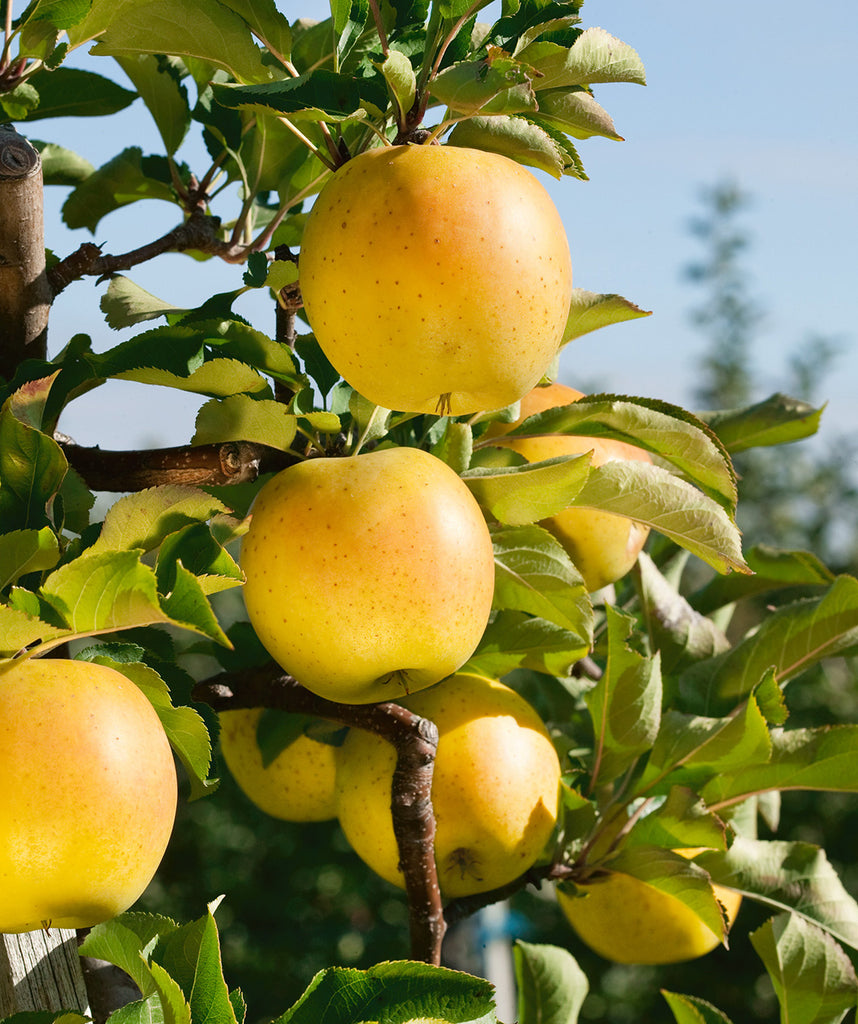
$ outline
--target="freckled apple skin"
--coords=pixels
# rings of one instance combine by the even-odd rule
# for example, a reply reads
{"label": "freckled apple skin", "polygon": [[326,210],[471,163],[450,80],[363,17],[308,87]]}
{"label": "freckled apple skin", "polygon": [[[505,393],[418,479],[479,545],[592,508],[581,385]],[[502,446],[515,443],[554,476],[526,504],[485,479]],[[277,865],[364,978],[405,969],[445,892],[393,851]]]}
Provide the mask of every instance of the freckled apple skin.
{"label": "freckled apple skin", "polygon": [[24,932],[44,927],[85,928],[118,915],[134,903],[152,879],[166,849],[175,818],[177,794],[176,773],[171,748],[152,704],[128,678],[106,666],[69,660],[41,658],[23,661],[0,675],[0,833],[0,932]]}
{"label": "freckled apple skin", "polygon": [[396,699],[426,687],[453,673],[471,656],[488,622],[494,586],[494,560],[490,535],[482,512],[464,482],[449,466],[427,452],[414,448],[389,448],[346,458],[315,458],[284,470],[265,485],[253,505],[251,524],[242,544],[241,564],[246,576],[244,596],[249,618],[261,642],[279,664],[315,694],[344,703],[368,703]]}
{"label": "freckled apple skin", "polygon": [[[535,710],[519,694],[497,681],[469,673],[459,673],[401,703],[437,724],[440,736],[433,777],[432,798],[436,821],[435,854],[441,893],[451,898],[487,891],[512,881],[532,866],[547,844],[556,822],[560,775],[560,763],[545,727]],[[390,805],[395,753],[391,743],[364,730],[351,730],[340,751],[337,781],[339,817],[344,834],[358,855],[380,876],[403,888]]]}
{"label": "freckled apple skin", "polygon": [[[593,592],[624,577],[633,566],[649,535],[649,527],[624,517],[594,509],[570,507],[540,523],[563,545],[583,577],[587,590]],[[519,453],[530,463],[564,455],[592,452],[591,466],[598,466],[612,460],[652,461],[648,452],[635,446],[611,439],[572,435],[558,435],[539,437],[502,439],[498,443]],[[519,425],[527,417],[554,407],[569,404],[584,397],[583,393],[565,385],[555,383],[546,387],[536,387],[521,400],[519,419],[509,424],[492,424],[490,434],[499,438]]]}
{"label": "freckled apple skin", "polygon": [[563,223],[547,191],[532,173],[506,156],[453,146],[407,145],[372,149],[348,161],[325,185],[309,214],[302,240],[299,267],[301,289],[308,319],[323,350],[345,380],[372,402],[392,410],[459,415],[503,407],[517,400],[538,382],[557,353],[568,316],[572,284],[571,258]]}
{"label": "freckled apple skin", "polygon": [[[681,962],[700,957],[712,951],[723,940],[679,900],[629,875],[617,872],[586,887],[587,895],[582,897],[572,896],[558,889],[557,898],[562,911],[582,941],[604,958],[618,963],[655,965]],[[713,892],[726,911],[728,926],[734,921],[742,900],[740,893],[714,884]],[[690,858],[700,850],[689,849],[675,851]]]}
{"label": "freckled apple skin", "polygon": [[304,735],[298,737],[278,754],[268,766],[264,766],[256,735],[262,709],[240,709],[220,713],[220,746],[229,771],[245,795],[265,813],[275,818],[296,822],[324,821],[336,817],[335,783],[338,748]]}

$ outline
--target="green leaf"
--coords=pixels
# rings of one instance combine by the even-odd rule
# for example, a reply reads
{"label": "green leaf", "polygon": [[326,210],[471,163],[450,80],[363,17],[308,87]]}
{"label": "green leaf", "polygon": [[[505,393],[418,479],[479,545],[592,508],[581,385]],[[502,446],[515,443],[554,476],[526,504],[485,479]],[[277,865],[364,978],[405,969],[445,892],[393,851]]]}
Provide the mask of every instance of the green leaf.
{"label": "green leaf", "polygon": [[535,463],[509,467],[475,467],[461,476],[481,506],[503,525],[515,526],[529,524],[553,515],[569,506],[581,490],[587,478],[590,460],[588,455],[572,455],[558,457]]}
{"label": "green leaf", "polygon": [[22,608],[0,604],[0,657],[10,657],[39,642],[46,643],[67,635],[68,629],[45,621],[38,616],[38,597],[26,591],[15,594],[19,601],[33,599],[37,607],[29,611]]}
{"label": "green leaf", "polygon": [[106,551],[87,553],[55,570],[46,580],[42,589],[44,599],[66,625],[69,636],[83,636],[159,623],[171,623],[203,634],[219,642],[227,642],[194,577],[189,573],[180,573],[176,591],[162,601],[158,593],[154,570],[140,561],[141,551]]}
{"label": "green leaf", "polygon": [[669,790],[663,803],[654,811],[641,817],[634,825],[626,840],[627,846],[640,845],[659,846],[673,850],[701,847],[719,850],[726,849],[726,826],[722,819],[711,811],[697,793],[683,786],[673,786]]}
{"label": "green leaf", "polygon": [[295,344],[295,351],[303,364],[306,372],[316,384],[323,398],[327,396],[336,383],[340,380],[340,375],[334,368],[327,358],[313,335],[300,335]]}
{"label": "green leaf", "polygon": [[202,589],[207,596],[241,584],[245,579],[235,560],[215,537],[206,523],[192,523],[170,534],[161,544],[156,570],[159,592],[171,592],[175,584],[176,567],[180,563],[197,578]]}
{"label": "green leaf", "polygon": [[173,314],[181,314],[187,312],[185,308],[177,307],[156,297],[128,278],[120,274],[111,277],[107,289],[100,302],[100,307],[109,326],[116,330],[132,326],[138,323]]}
{"label": "green leaf", "polygon": [[499,678],[516,668],[525,668],[555,676],[567,676],[573,665],[590,652],[590,638],[565,629],[544,619],[536,618],[517,611],[502,611],[494,614],[476,650],[463,670],[475,672]]}
{"label": "green leaf", "polygon": [[526,943],[517,939],[513,949],[518,995],[518,1024],[577,1024],[581,1008],[589,988],[587,978],[575,959],[568,951],[552,945]]}
{"label": "green leaf", "polygon": [[289,59],[292,47],[292,34],[288,19],[277,7],[274,0],[218,0],[242,18],[248,25],[253,33],[273,55],[280,59]]}
{"label": "green leaf", "polygon": [[[676,587],[662,575],[646,552],[641,552],[638,559],[640,590],[645,620],[654,648],[661,653],[663,670],[668,675],[690,664],[708,659],[729,649],[730,644],[726,636],[713,621],[696,611]],[[749,577],[732,574],[728,579]]]}
{"label": "green leaf", "polygon": [[398,121],[403,124],[406,116],[412,108],[416,95],[416,76],[410,60],[405,54],[395,49],[390,49],[384,61],[378,66],[384,77],[391,95],[399,112]]}
{"label": "green leaf", "polygon": [[706,695],[710,699],[735,699],[747,694],[762,678],[767,669],[774,667],[778,683],[784,684],[824,658],[832,657],[855,648],[858,643],[858,578],[840,575],[821,597],[797,601],[780,607],[769,615],[754,633],[704,666],[692,666],[681,678],[682,689]]}
{"label": "green leaf", "polygon": [[662,989],[661,992],[673,1014],[676,1024],[731,1024],[729,1018],[710,1003],[697,997],[682,995]]}
{"label": "green leaf", "polygon": [[368,0],[331,0],[330,6],[333,19],[333,27],[336,40],[336,51],[338,62],[342,63],[363,33],[367,25],[370,14],[370,5]]}
{"label": "green leaf", "polygon": [[75,25],[85,16],[89,9],[88,0],[36,0],[28,6],[20,18],[22,23],[29,23],[39,21],[45,21],[59,29],[68,29]]}
{"label": "green leaf", "polygon": [[67,472],[68,463],[59,445],[30,422],[33,418],[31,404],[25,396],[39,394],[37,414],[40,420],[44,399],[48,395],[42,380],[26,385],[8,399],[0,411],[0,519],[7,530],[32,528],[38,530],[50,524],[49,514],[52,502]]}
{"label": "green leaf", "polygon": [[68,227],[75,229],[84,227],[93,233],[103,217],[115,210],[142,199],[157,199],[174,203],[174,197],[164,159],[154,157],[144,158],[140,147],[129,147],[91,174],[72,191],[63,205],[63,218]]}
{"label": "green leaf", "polygon": [[495,586],[493,606],[499,609],[523,611],[551,622],[581,637],[583,641],[592,640],[593,616],[592,605],[580,575],[559,542],[545,530],[534,525],[492,530],[495,560]]}
{"label": "green leaf", "polygon": [[536,79],[540,119],[547,121],[560,130],[580,139],[599,136],[622,142],[622,137],[617,132],[612,119],[605,109],[599,104],[588,90],[582,87],[575,87],[541,90]]}
{"label": "green leaf", "polygon": [[846,890],[836,871],[821,848],[810,843],[762,840],[737,837],[727,852],[704,852],[695,861],[708,872],[715,883],[724,885],[778,910],[787,911],[812,923],[853,948],[858,948],[858,904]]}
{"label": "green leaf", "polygon": [[585,395],[567,405],[555,406],[529,417],[500,439],[562,434],[613,439],[640,447],[672,465],[686,478],[733,515],[737,499],[736,478],[729,456],[714,434],[697,418],[679,407],[656,400],[608,394]]}
{"label": "green leaf", "polygon": [[134,100],[137,94],[98,74],[77,68],[61,67],[51,71],[45,70],[38,71],[28,79],[29,83],[38,90],[39,105],[28,113],[26,120],[31,121],[44,118],[103,116],[115,113],[129,106]]}
{"label": "green leaf", "polygon": [[288,413],[284,404],[273,400],[255,400],[246,395],[236,394],[222,400],[215,399],[204,404],[198,412],[192,444],[220,443],[228,441],[246,441],[262,444],[285,451],[289,449],[295,436],[297,428],[297,417]]}
{"label": "green leaf", "polygon": [[431,453],[449,465],[459,474],[466,472],[470,466],[473,452],[473,432],[470,424],[448,419],[444,427],[444,431],[440,438],[431,448]]}
{"label": "green leaf", "polygon": [[166,485],[150,488],[120,497],[108,510],[98,539],[88,550],[88,554],[138,549],[145,551],[153,550],[171,533],[189,524],[208,520],[217,513],[226,512],[226,506],[203,491],[189,485]]}
{"label": "green leaf", "polygon": [[492,987],[488,982],[464,973],[417,962],[387,962],[378,964],[364,971],[339,967],[332,967],[318,972],[303,996],[273,1024],[351,1024],[377,1022],[384,1024],[406,1024],[420,1018],[478,1024],[490,1024],[494,1020]]}
{"label": "green leaf", "polygon": [[716,577],[689,597],[689,602],[698,612],[706,614],[741,600],[768,592],[791,587],[827,587],[835,581],[835,575],[811,552],[799,550],[783,550],[764,545],[758,545],[746,551],[746,560],[752,574]]}
{"label": "green leaf", "polygon": [[43,181],[45,185],[52,185],[75,186],[91,174],[95,169],[91,163],[71,150],[65,148],[54,143],[48,143],[37,140],[30,140],[39,151],[42,165]]}
{"label": "green leaf", "polygon": [[238,81],[251,82],[270,81],[273,72],[264,64],[262,51],[256,46],[246,22],[222,3],[212,3],[202,0],[94,0],[90,16],[70,34],[72,41],[99,36],[91,52],[97,55],[118,56],[144,53],[159,53],[205,61],[228,72]]}
{"label": "green leaf", "polygon": [[193,984],[189,999],[192,1021],[204,1024],[237,1024],[234,1010],[227,985],[223,975],[218,930],[213,914],[210,912],[205,919],[200,935],[199,948],[195,966]]}
{"label": "green leaf", "polygon": [[645,85],[645,72],[639,56],[631,47],[617,39],[601,28],[587,28],[569,48],[553,42],[538,40],[530,43],[516,54],[518,60],[532,65],[542,76],[538,81],[540,90],[612,82],[628,82]]}
{"label": "green leaf", "polygon": [[113,374],[118,379],[159,386],[175,388],[186,392],[214,397],[234,396],[236,392],[248,394],[271,394],[270,385],[257,371],[242,361],[228,358],[215,357],[204,362],[187,376],[177,375],[157,367],[142,367]]}
{"label": "green leaf", "polygon": [[723,718],[712,718],[691,715],[675,710],[666,711],[645,771],[637,787],[639,793],[664,788],[664,780],[669,779],[671,784],[687,785],[694,788],[701,782],[736,769],[752,771],[755,765],[767,762],[771,754],[772,743],[767,723],[755,700],[751,697],[739,713]]}
{"label": "green leaf", "polygon": [[192,1019],[190,1006],[180,986],[160,964],[152,962],[149,966],[161,1006],[164,1024],[192,1024]]}
{"label": "green leaf", "polygon": [[628,646],[636,621],[608,605],[605,609],[608,629],[608,648],[606,668],[600,680],[585,695],[584,699],[592,720],[595,739],[592,772],[594,778],[614,779],[629,767],[636,758],[650,749],[656,740],[661,719],[662,687],[659,656],[645,657]]}
{"label": "green leaf", "polygon": [[609,325],[652,315],[652,311],[644,310],[620,295],[614,294],[601,294],[574,287],[570,306],[570,310],[563,336],[563,345],[592,331]]}
{"label": "green leaf", "polygon": [[781,1007],[781,1020],[794,1024],[839,1024],[848,1012],[855,1007],[858,984],[853,965],[842,949],[822,932],[790,915],[779,915],[751,934],[751,942],[765,965]]}
{"label": "green leaf", "polygon": [[155,992],[156,987],[146,960],[147,953],[156,939],[173,931],[178,927],[172,920],[157,915],[129,912],[95,926],[88,932],[79,948],[80,955],[104,960],[118,967],[130,976],[142,993],[147,996]]}
{"label": "green leaf", "polygon": [[664,469],[633,460],[608,462],[592,469],[585,483],[571,503],[572,507],[597,509],[636,520],[663,534],[720,572],[747,570],[742,554],[740,534],[731,517],[722,506],[695,487]]}
{"label": "green leaf", "polygon": [[359,120],[365,118],[367,105],[374,110],[386,107],[386,91],[379,84],[324,69],[317,69],[309,74],[290,79],[263,84],[238,86],[225,83],[214,83],[213,88],[217,102],[228,108],[249,107],[289,115],[292,120],[320,120],[334,123],[354,118]]}
{"label": "green leaf", "polygon": [[788,443],[811,436],[817,432],[824,407],[814,408],[809,403],[777,393],[763,401],[740,409],[698,414],[720,438],[727,449],[734,453],[757,447]]}
{"label": "green leaf", "polygon": [[56,535],[50,527],[44,527],[39,530],[15,530],[0,535],[0,590],[15,582],[22,576],[31,572],[37,572],[52,568],[59,559],[59,543]]}
{"label": "green leaf", "polygon": [[507,55],[493,60],[474,60],[457,62],[447,67],[431,80],[429,87],[432,97],[460,115],[472,115],[478,113],[511,114],[538,110],[530,69]]}
{"label": "green leaf", "polygon": [[701,794],[712,808],[730,807],[753,795],[773,791],[808,790],[858,792],[858,725],[834,725],[825,727],[785,730],[771,729],[772,751],[767,763],[739,765],[720,773],[707,783]]}
{"label": "green leaf", "polygon": [[153,118],[168,155],[174,155],[186,136],[191,120],[187,91],[181,81],[181,72],[175,63],[162,56],[149,53],[142,53],[127,57],[116,56],[117,62],[134,85]]}
{"label": "green leaf", "polygon": [[473,116],[456,124],[447,139],[447,144],[499,153],[524,165],[535,167],[559,179],[571,169],[575,164],[566,148],[545,128],[522,117],[499,114],[494,116]]}

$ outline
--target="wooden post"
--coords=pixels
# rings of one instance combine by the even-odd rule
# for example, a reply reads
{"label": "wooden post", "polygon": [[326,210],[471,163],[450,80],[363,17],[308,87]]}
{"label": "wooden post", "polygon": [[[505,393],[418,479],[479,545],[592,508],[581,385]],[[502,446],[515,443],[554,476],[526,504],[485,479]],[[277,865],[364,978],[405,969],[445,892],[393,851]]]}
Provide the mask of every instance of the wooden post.
{"label": "wooden post", "polygon": [[53,928],[18,934],[0,934],[0,1018],[22,1011],[71,1010],[89,1015],[87,994],[77,948],[76,931]]}
{"label": "wooden post", "polygon": [[12,377],[18,364],[26,358],[45,358],[48,317],[52,295],[45,271],[43,212],[43,187],[40,155],[10,124],[0,124],[0,374],[7,379]]}

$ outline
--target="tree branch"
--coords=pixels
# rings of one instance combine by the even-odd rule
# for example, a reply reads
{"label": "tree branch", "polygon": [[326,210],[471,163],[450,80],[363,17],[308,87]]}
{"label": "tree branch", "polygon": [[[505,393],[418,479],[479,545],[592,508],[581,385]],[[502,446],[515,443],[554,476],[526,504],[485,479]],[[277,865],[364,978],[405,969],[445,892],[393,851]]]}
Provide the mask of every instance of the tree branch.
{"label": "tree branch", "polygon": [[39,154],[27,140],[18,134],[13,125],[0,125],[0,374],[10,380],[21,361],[28,358],[45,358],[51,294],[45,271],[42,174]]}
{"label": "tree branch", "polygon": [[77,471],[90,489],[100,491],[135,491],[166,484],[225,485],[254,481],[261,472],[275,472],[299,461],[301,456],[263,445],[243,441],[142,450],[115,451],[77,445],[64,434],[55,435],[71,467]]}
{"label": "tree branch", "polygon": [[159,238],[123,254],[115,255],[103,255],[99,246],[87,243],[52,267],[47,276],[53,295],[57,295],[72,281],[84,276],[106,277],[148,261],[166,252],[180,252],[192,249],[218,256],[233,263],[246,254],[246,247],[234,245],[223,240],[219,234],[221,219],[210,215],[198,207],[192,211],[187,220]]}
{"label": "tree branch", "polygon": [[431,802],[431,785],[438,734],[435,724],[392,702],[361,705],[340,704],[314,695],[272,662],[265,666],[232,673],[224,673],[195,685],[192,699],[206,703],[218,711],[238,708],[266,707],[314,715],[346,726],[368,730],[385,739],[395,747],[397,756],[391,795],[393,821],[409,905],[412,959],[440,965],[441,944],[446,927],[434,859],[435,822]]}

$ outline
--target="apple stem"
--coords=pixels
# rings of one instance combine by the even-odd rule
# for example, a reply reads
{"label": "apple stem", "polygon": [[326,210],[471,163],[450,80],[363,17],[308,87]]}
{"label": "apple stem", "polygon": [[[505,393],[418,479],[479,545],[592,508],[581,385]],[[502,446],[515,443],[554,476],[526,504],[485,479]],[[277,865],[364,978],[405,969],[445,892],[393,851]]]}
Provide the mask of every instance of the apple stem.
{"label": "apple stem", "polygon": [[357,705],[336,702],[314,695],[273,662],[264,666],[220,674],[197,684],[192,693],[193,699],[207,704],[217,711],[263,707],[313,715],[343,725],[373,732],[393,744],[397,756],[391,792],[391,809],[409,907],[411,958],[439,966],[446,924],[434,857],[435,818],[431,800],[431,785],[439,732],[434,723],[392,702]]}

